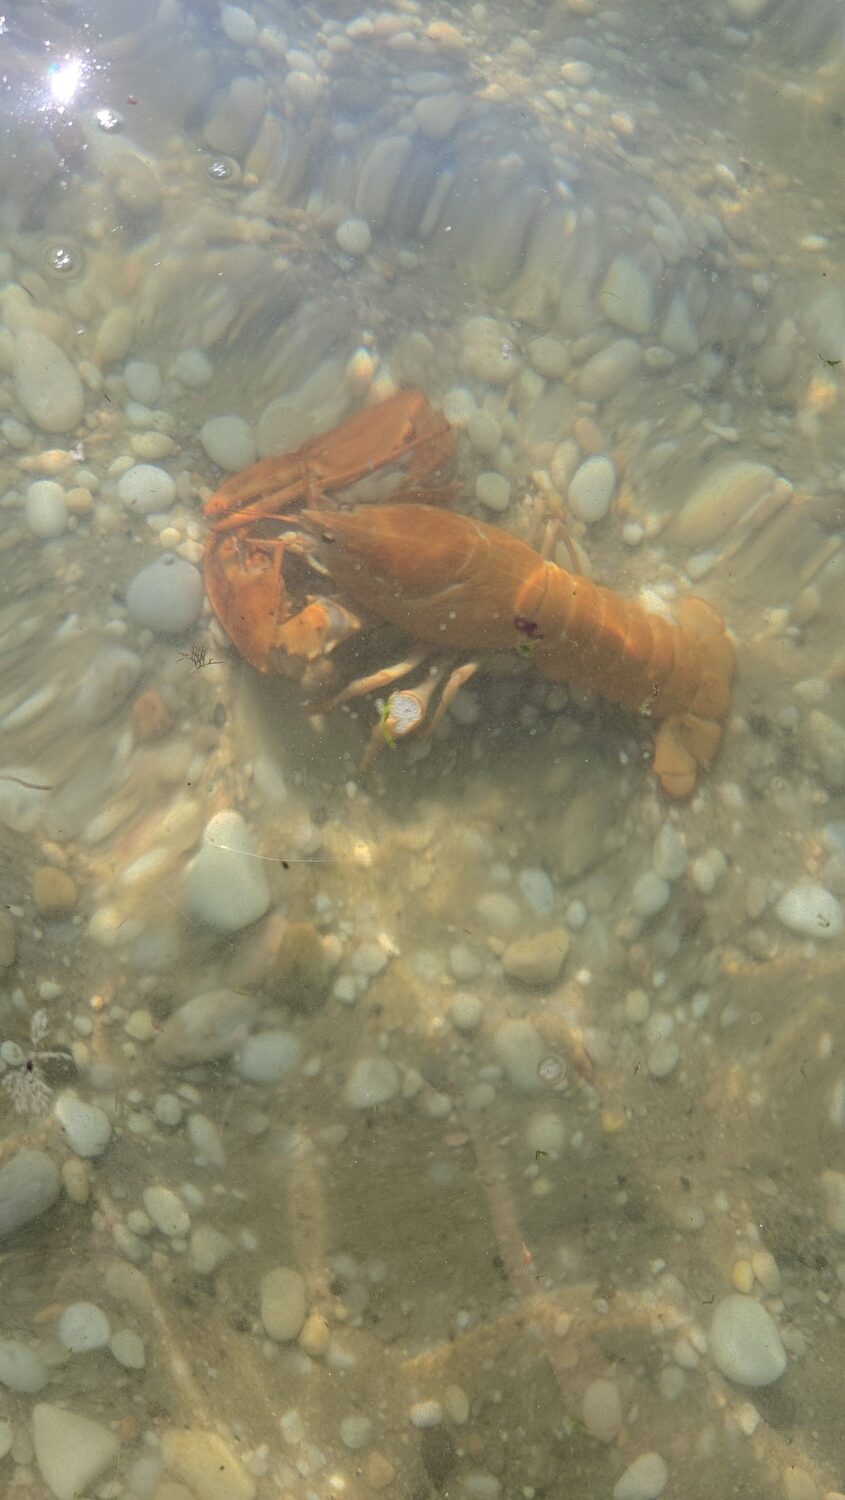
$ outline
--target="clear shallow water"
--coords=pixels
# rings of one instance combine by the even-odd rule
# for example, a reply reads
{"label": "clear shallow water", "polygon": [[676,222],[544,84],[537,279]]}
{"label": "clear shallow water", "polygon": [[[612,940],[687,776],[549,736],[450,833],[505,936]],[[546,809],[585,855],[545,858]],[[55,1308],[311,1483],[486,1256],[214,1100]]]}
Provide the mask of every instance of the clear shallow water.
{"label": "clear shallow water", "polygon": [[[835,1496],[845,1481],[837,1396],[844,1296],[841,1018],[843,720],[840,603],[845,303],[839,262],[842,33],[838,7],[736,2],[724,8],[553,6],[442,8],[22,6],[5,18],[0,275],[2,1022],[0,1461],[6,1494],[168,1500],[356,1496]],[[484,662],[429,741],[383,748],[367,776],[360,762],[383,711],[372,695],[322,716],[290,676],[254,673],[232,649],[201,591],[206,501],[230,473],[416,387],[458,432],[451,508],[540,542],[593,578],[655,609],[700,593],[727,620],[739,666],[723,750],[688,802],[670,803],[652,776],[649,722],[543,680],[526,652]],[[414,643],[371,632],[338,653],[338,671],[374,670]]]}

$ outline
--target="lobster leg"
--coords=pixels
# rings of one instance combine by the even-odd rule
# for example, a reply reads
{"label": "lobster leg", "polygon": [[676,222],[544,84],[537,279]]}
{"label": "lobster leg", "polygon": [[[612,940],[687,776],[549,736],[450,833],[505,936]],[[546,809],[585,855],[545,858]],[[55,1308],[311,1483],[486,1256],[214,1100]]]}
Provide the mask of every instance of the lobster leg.
{"label": "lobster leg", "polygon": [[454,670],[450,675],[444,688],[436,709],[430,721],[426,723],[422,737],[428,739],[434,732],[445,715],[460,690],[479,668],[480,662],[473,661],[464,664]]}
{"label": "lobster leg", "polygon": [[348,701],[388,687],[420,666],[431,653],[427,648],[414,653],[405,660],[364,677],[355,679],[340,693],[326,705],[324,711],[328,712]]}

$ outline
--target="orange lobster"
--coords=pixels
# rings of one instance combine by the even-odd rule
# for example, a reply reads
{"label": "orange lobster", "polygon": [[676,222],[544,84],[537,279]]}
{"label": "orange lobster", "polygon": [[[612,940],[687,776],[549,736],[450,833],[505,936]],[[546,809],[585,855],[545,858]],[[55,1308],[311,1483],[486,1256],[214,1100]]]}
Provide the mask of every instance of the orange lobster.
{"label": "orange lobster", "polygon": [[[353,417],[285,457],[263,460],[226,482],[204,508],[213,524],[205,559],[205,580],[212,606],[238,651],[262,673],[298,668],[310,693],[324,683],[334,650],[366,627],[392,626],[414,642],[406,659],[349,682],[325,707],[389,687],[423,668],[414,688],[392,690],[373,734],[373,748],[418,730],[430,733],[481,661],[460,661],[461,653],[521,652],[546,679],[597,692],[612,703],[656,720],[654,770],[667,795],[684,798],[694,790],[700,768],[709,766],[719,749],[731,695],[735,653],[718,614],[698,598],[681,602],[677,624],[553,564],[511,533],[425,502],[441,501],[454,491],[446,479],[455,439],[446,421],[419,392],[405,391]],[[297,557],[309,577],[329,578],[339,597],[308,593],[301,609],[289,604],[286,567]],[[401,503],[379,503],[399,489]]]}

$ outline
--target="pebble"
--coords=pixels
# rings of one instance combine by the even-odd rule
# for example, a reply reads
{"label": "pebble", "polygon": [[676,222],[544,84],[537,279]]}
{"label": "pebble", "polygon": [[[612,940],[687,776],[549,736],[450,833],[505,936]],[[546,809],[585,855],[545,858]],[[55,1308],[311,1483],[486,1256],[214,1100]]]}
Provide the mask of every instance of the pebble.
{"label": "pebble", "polygon": [[585,1390],[582,1403],[582,1417],[587,1431],[600,1442],[610,1443],[615,1439],[621,1427],[623,1417],[621,1400],[618,1388],[614,1382],[605,1378],[598,1378],[590,1383]]}
{"label": "pebble", "polygon": [[144,1341],[135,1331],[127,1328],[122,1328],[113,1334],[110,1341],[110,1349],[113,1356],[122,1367],[131,1370],[139,1370],[144,1368],[146,1359]]}
{"label": "pebble", "polygon": [[146,515],[166,511],[171,507],[176,497],[176,485],[170,474],[156,465],[142,463],[133,465],[121,477],[118,483],[118,497],[127,509],[137,514]]}
{"label": "pebble", "polygon": [[668,881],[674,881],[683,875],[687,867],[688,858],[685,840],[672,823],[666,822],[660,828],[654,842],[652,856],[652,867],[659,876]]}
{"label": "pebble", "polygon": [[123,373],[127,391],[131,399],[149,406],[153,406],[161,394],[162,384],[161,377],[157,364],[147,361],[132,360],[127,363]]}
{"label": "pebble", "polygon": [[45,1386],[49,1377],[47,1368],[39,1357],[24,1343],[16,1339],[0,1339],[0,1384],[17,1394],[35,1394]]}
{"label": "pebble", "polygon": [[725,1377],[742,1386],[760,1387],[775,1383],[783,1374],[787,1365],[786,1355],[776,1324],[765,1308],[751,1297],[732,1292],[719,1300],[714,1311],[709,1332],[710,1353],[716,1366]]}
{"label": "pebble", "polygon": [[499,473],[492,471],[480,473],[476,481],[475,490],[477,500],[489,510],[497,512],[504,512],[510,503],[511,493],[511,486],[509,481]]}
{"label": "pebble", "polygon": [[495,1032],[493,1042],[495,1054],[510,1084],[520,1093],[533,1093],[541,1090],[542,1084],[539,1070],[545,1054],[541,1037],[531,1022],[525,1019],[508,1019],[500,1023]]}
{"label": "pebble", "polygon": [[307,1297],[305,1281],[301,1274],[293,1268],[281,1266],[268,1271],[262,1278],[260,1288],[260,1313],[263,1325],[269,1336],[278,1342],[289,1342],[296,1338],[304,1324],[307,1308]]}
{"label": "pebble", "polygon": [[371,229],[365,219],[358,218],[349,218],[342,221],[338,226],[335,233],[336,242],[343,252],[354,257],[361,257],[369,251],[372,241]]}
{"label": "pebble", "polygon": [[105,646],[95,656],[84,673],[77,689],[74,706],[74,716],[80,725],[91,727],[104,723],[119,709],[134,689],[142,670],[142,663],[138,654],[118,646]]}
{"label": "pebble", "polygon": [[302,1056],[302,1047],[296,1036],[290,1031],[277,1030],[260,1032],[246,1039],[235,1058],[235,1068],[240,1076],[251,1083],[262,1084],[275,1083],[299,1066]]}
{"label": "pebble", "polygon": [[502,957],[503,969],[508,978],[529,986],[543,986],[553,983],[560,975],[569,948],[569,935],[563,928],[555,928],[548,931],[514,940],[506,948]]}
{"label": "pebble", "polygon": [[399,1071],[390,1059],[380,1056],[359,1058],[350,1071],[344,1089],[345,1103],[356,1109],[368,1109],[387,1102],[393,1098],[399,1089]]}
{"label": "pebble", "polygon": [[186,1133],[197,1155],[198,1162],[206,1167],[223,1168],[226,1164],[226,1156],[222,1135],[215,1122],[206,1116],[197,1113],[190,1116],[187,1122]]}
{"label": "pebble", "polygon": [[678,1044],[669,1039],[660,1039],[653,1044],[649,1051],[647,1062],[649,1074],[656,1079],[666,1078],[672,1074],[680,1061],[680,1050]]}
{"label": "pebble", "polygon": [[700,480],[673,519],[671,532],[680,544],[694,553],[704,549],[728,536],[736,524],[772,490],[776,476],[769,466],[746,460],[733,460],[715,464]]}
{"label": "pebble", "polygon": [[65,1140],[77,1156],[88,1159],[102,1155],[109,1145],[112,1135],[112,1125],[106,1113],[98,1106],[81,1099],[73,1092],[65,1091],[56,1099],[55,1114],[62,1128]]}
{"label": "pebble", "polygon": [[537,916],[549,916],[554,907],[556,894],[554,884],[544,870],[536,868],[527,868],[520,871],[517,877],[517,885],[528,906]]}
{"label": "pebble", "polygon": [[127,591],[126,600],[128,613],[135,624],[162,636],[182,634],[194,625],[201,612],[203,597],[203,582],[201,572],[190,563],[176,554],[167,552],[143,568],[132,580]]}
{"label": "pebble", "polygon": [[639,368],[642,358],[639,344],[630,339],[621,339],[587,359],[578,378],[578,389],[581,395],[590,400],[597,401],[604,400],[632,378]]}
{"label": "pebble", "polygon": [[630,333],[640,336],[650,333],[654,320],[654,290],[648,273],[629,257],[621,254],[612,261],[597,299],[608,321]]}
{"label": "pebble", "polygon": [[222,989],[203,993],[186,1002],[168,1017],[154,1044],[157,1056],[166,1066],[187,1067],[217,1060],[236,1050],[245,1041],[248,1026],[256,1012],[253,1002],[236,991]]}
{"label": "pebble", "polygon": [[186,1208],[175,1192],[163,1185],[153,1185],[144,1190],[143,1197],[144,1208],[155,1227],[168,1238],[184,1238],[190,1230],[190,1217]]}
{"label": "pebble", "polygon": [[223,4],[220,10],[220,19],[222,28],[226,36],[234,44],[245,48],[256,45],[259,34],[257,23],[248,11],[239,6],[228,4]]}
{"label": "pebble", "polygon": [[549,1111],[535,1113],[529,1117],[525,1131],[525,1141],[530,1152],[559,1153],[563,1148],[565,1141],[565,1129],[560,1116]]}
{"label": "pebble", "polygon": [[568,488],[568,501],[574,517],[588,524],[594,524],[604,519],[609,511],[616,487],[616,473],[611,460],[605,455],[598,455],[588,458],[580,465],[573,476]]}
{"label": "pebble", "polygon": [[634,883],[631,892],[631,905],[634,912],[643,919],[652,918],[666,906],[672,891],[667,880],[650,869],[640,875]]}
{"label": "pebble", "polygon": [[812,884],[799,884],[787,890],[776,905],[775,914],[786,927],[802,936],[826,940],[834,939],[842,932],[845,921],[842,905],[832,893],[820,885]]}
{"label": "pebble", "polygon": [[173,360],[172,371],[173,376],[186,386],[193,389],[197,389],[207,385],[213,380],[214,373],[213,366],[208,356],[202,349],[188,348],[180,351]]}
{"label": "pebble", "polygon": [[32,1421],[35,1458],[42,1477],[55,1500],[74,1500],[85,1493],[117,1460],[120,1445],[117,1437],[102,1423],[48,1403],[38,1403],[34,1408]]}
{"label": "pebble", "polygon": [[25,330],[17,335],[14,351],[13,373],[17,397],[27,416],[41,429],[48,432],[65,432],[76,428],[82,417],[84,409],[84,393],[79,374],[62,349],[47,336],[34,330]]}
{"label": "pebble", "polygon": [[249,424],[241,417],[234,415],[225,415],[208,419],[200,429],[200,440],[209,458],[222,469],[232,472],[237,472],[253,464],[257,456],[256,444]]}
{"label": "pebble", "polygon": [[655,1452],[647,1452],[637,1457],[628,1467],[613,1487],[613,1500],[656,1500],[663,1492],[668,1481],[668,1468],[662,1456]]}
{"label": "pebble", "polygon": [[497,452],[501,442],[502,434],[501,423],[488,412],[476,409],[472,412],[467,423],[466,429],[469,440],[475,451],[482,455],[489,456]]}
{"label": "pebble", "polygon": [[420,1428],[428,1428],[439,1426],[443,1420],[443,1409],[440,1401],[433,1399],[425,1399],[413,1403],[409,1410],[409,1418],[413,1426]]}
{"label": "pebble", "polygon": [[133,732],[140,743],[152,742],[162,737],[171,728],[172,720],[170,712],[161,694],[155,689],[148,689],[133,702],[131,714]]}
{"label": "pebble", "polygon": [[202,1225],[192,1231],[189,1243],[189,1261],[196,1274],[206,1276],[212,1274],[222,1262],[234,1253],[235,1247],[230,1238],[212,1226]]}
{"label": "pebble", "polygon": [[497,934],[504,936],[514,931],[520,921],[520,910],[516,902],[502,891],[490,891],[481,895],[476,902],[476,911],[480,919]]}
{"label": "pebble", "polygon": [[238,931],[258,921],[266,912],[270,904],[270,892],[262,860],[255,857],[254,842],[239,812],[230,809],[217,814],[209,820],[203,835],[202,846],[188,869],[186,884],[187,905],[194,916],[212,928],[226,932]]}
{"label": "pebble", "polygon": [[55,1164],[45,1152],[24,1148],[11,1157],[0,1169],[0,1240],[12,1234],[48,1210],[57,1200],[60,1190],[60,1176]]}
{"label": "pebble", "polygon": [[477,1029],[483,1017],[483,1003],[477,995],[462,991],[455,994],[450,1002],[448,1014],[450,1020],[457,1030],[468,1034]]}
{"label": "pebble", "polygon": [[33,534],[40,539],[53,539],[63,534],[67,527],[68,515],[68,508],[63,487],[54,481],[45,479],[33,482],[27,489],[24,511],[26,521]]}
{"label": "pebble", "polygon": [[45,915],[53,915],[66,914],[74,909],[77,899],[77,888],[74,880],[68,873],[52,866],[41,866],[35,872],[32,883],[33,901],[38,911]]}
{"label": "pebble", "polygon": [[79,1302],[68,1305],[59,1319],[57,1331],[60,1343],[72,1353],[90,1352],[105,1347],[111,1338],[111,1332],[108,1319],[103,1311],[93,1303]]}
{"label": "pebble", "polygon": [[256,1489],[255,1481],[222,1438],[212,1431],[199,1429],[172,1429],[165,1430],[161,1440],[161,1452],[167,1471],[188,1488],[196,1500],[254,1500]]}

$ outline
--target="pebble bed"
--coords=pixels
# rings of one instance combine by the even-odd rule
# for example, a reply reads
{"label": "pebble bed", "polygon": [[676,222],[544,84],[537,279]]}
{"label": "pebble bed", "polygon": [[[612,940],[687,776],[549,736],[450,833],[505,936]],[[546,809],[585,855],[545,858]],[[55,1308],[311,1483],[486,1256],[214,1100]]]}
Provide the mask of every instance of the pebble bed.
{"label": "pebble bed", "polygon": [[[72,18],[56,15],[49,72],[35,17],[12,18],[3,45],[34,133],[9,116],[0,247],[0,1042],[0,1491],[21,1500],[286,1500],[451,1495],[457,1500],[649,1500],[727,1495],[841,1500],[845,1461],[838,1384],[845,1316],[845,1085],[841,996],[845,969],[845,702],[842,637],[845,291],[832,234],[841,188],[817,183],[795,142],[835,118],[845,46],[823,7],[734,0],[707,9],[693,43],[673,6],[634,16],[584,0],[529,7],[518,32],[507,6],[221,4],[201,12],[177,0],[134,17],[104,2],[103,32],[79,62]],[[687,805],[669,805],[649,772],[648,728],[531,673],[530,662],[493,663],[461,691],[436,734],[359,768],[378,708],[370,699],[315,716],[292,681],[247,672],[214,618],[203,586],[204,503],[224,479],[416,384],[458,431],[456,508],[517,532],[659,612],[698,590],[723,612],[739,648],[739,680],[722,757]],[[355,498],[381,500],[396,476],[365,476]]]}

